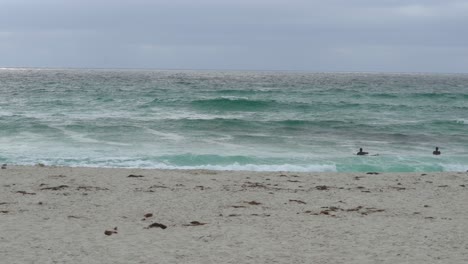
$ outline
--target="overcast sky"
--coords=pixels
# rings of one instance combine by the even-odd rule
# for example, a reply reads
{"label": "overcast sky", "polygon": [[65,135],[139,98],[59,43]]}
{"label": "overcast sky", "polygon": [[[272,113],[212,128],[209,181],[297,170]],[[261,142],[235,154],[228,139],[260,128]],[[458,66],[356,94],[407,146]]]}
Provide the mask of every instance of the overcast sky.
{"label": "overcast sky", "polygon": [[200,69],[302,70],[311,71],[379,71],[402,72],[468,72],[468,0],[320,0],[169,0],[0,0],[0,67],[58,67],[115,68]]}

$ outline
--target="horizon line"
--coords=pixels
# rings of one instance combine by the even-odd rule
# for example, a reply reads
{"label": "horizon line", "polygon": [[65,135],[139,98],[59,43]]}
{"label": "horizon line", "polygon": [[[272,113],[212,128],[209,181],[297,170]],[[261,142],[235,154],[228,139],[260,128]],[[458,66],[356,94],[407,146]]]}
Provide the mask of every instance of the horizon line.
{"label": "horizon line", "polygon": [[136,70],[159,71],[210,71],[243,72],[281,72],[314,73],[358,73],[365,74],[363,73],[372,74],[447,74],[449,75],[454,74],[458,74],[463,75],[468,74],[468,72],[447,72],[425,71],[357,71],[329,71],[307,70],[276,69],[234,69],[236,68],[228,69],[220,69],[200,68],[196,69],[184,68],[163,68],[137,67],[133,68],[123,67],[53,67],[15,66],[11,67],[7,66],[0,66],[0,70],[7,70],[11,69],[14,70],[26,69],[49,70]]}

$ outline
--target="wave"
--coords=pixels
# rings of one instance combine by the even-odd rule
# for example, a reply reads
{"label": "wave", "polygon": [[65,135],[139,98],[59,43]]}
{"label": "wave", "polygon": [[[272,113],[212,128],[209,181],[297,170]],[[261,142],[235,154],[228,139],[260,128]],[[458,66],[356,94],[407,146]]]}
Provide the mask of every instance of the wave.
{"label": "wave", "polygon": [[468,94],[466,93],[456,93],[436,92],[424,92],[420,93],[401,93],[399,97],[413,99],[421,99],[442,100],[464,100],[468,99]]}
{"label": "wave", "polygon": [[400,172],[404,173],[413,172],[464,172],[468,171],[468,164],[457,164],[421,163],[417,162],[412,164],[399,163],[383,164],[366,163],[344,164],[337,163],[335,164],[290,164],[286,163],[276,164],[258,164],[250,163],[244,164],[236,162],[227,164],[210,164],[188,165],[177,165],[161,162],[142,159],[131,159],[127,160],[123,159],[94,160],[88,159],[49,159],[45,158],[32,160],[19,160],[14,162],[9,159],[4,157],[0,157],[0,162],[6,162],[13,165],[33,165],[38,163],[42,163],[49,166],[89,167],[110,168],[133,168],[156,169],[189,170],[196,170],[200,169],[207,170],[230,171],[256,171],[277,172],[281,171],[298,172],[362,172],[376,171],[379,172]]}
{"label": "wave", "polygon": [[213,99],[196,100],[191,102],[191,105],[197,108],[207,110],[233,111],[259,111],[268,109],[273,108],[277,106],[278,102],[273,100],[254,100],[239,98],[215,98]]}
{"label": "wave", "polygon": [[446,156],[442,157],[422,156],[411,156],[387,155],[363,157],[358,157],[354,155],[345,157],[334,157],[305,160],[301,158],[295,158],[287,157],[279,158],[247,156],[226,156],[211,154],[194,154],[190,153],[175,155],[122,157],[104,156],[98,156],[90,157],[83,153],[68,157],[63,157],[64,153],[71,154],[66,151],[62,153],[62,158],[57,158],[55,154],[53,156],[42,153],[38,153],[26,156],[10,157],[5,156],[9,151],[0,154],[0,161],[15,165],[33,165],[39,163],[49,165],[79,167],[102,167],[164,169],[180,169],[184,170],[191,169],[244,171],[281,171],[304,172],[367,172],[371,171],[384,172],[436,172],[449,171],[464,172],[468,170],[468,165],[463,156]]}
{"label": "wave", "polygon": [[[52,161],[44,159],[26,162],[12,163],[16,165],[34,165],[40,163],[50,166],[88,167],[103,168],[134,168],[157,169],[180,170],[204,170],[227,171],[254,171],[277,172],[337,172],[335,165],[305,165],[283,164],[272,165],[252,164],[243,164],[235,163],[224,165],[213,165],[209,164],[205,165],[194,165],[190,166],[178,165],[173,165],[161,163],[151,163],[143,161],[132,161],[124,162],[126,161],[110,162],[95,162],[77,161],[73,162],[67,161]],[[3,162],[8,160],[0,158],[0,159]]]}
{"label": "wave", "polygon": [[281,93],[281,91],[269,89],[261,88],[257,88],[255,89],[228,89],[216,90],[215,92],[216,94],[225,95],[235,95],[246,96],[250,95],[267,94],[276,94]]}
{"label": "wave", "polygon": [[443,167],[444,171],[455,172],[468,172],[468,164],[440,164],[441,167]]}
{"label": "wave", "polygon": [[318,127],[325,128],[327,127],[332,128],[336,128],[353,127],[357,125],[356,123],[352,121],[330,120],[294,120],[290,119],[288,120],[274,121],[271,123],[275,123],[285,127],[293,128],[302,127]]}

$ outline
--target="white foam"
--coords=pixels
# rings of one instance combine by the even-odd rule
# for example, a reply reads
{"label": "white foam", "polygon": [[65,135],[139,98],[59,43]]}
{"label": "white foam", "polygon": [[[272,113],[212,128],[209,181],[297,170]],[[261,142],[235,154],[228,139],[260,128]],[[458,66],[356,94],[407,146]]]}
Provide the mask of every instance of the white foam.
{"label": "white foam", "polygon": [[[248,97],[234,96],[221,96],[222,99],[226,99],[234,101],[237,100],[249,100],[249,98]],[[218,98],[213,98],[216,99]]]}
{"label": "white foam", "polygon": [[118,142],[110,141],[98,140],[87,137],[87,135],[77,132],[71,131],[63,128],[57,127],[53,127],[60,130],[61,130],[64,134],[65,135],[75,141],[81,143],[105,144],[109,145],[124,146],[129,146],[132,144]]}
{"label": "white foam", "polygon": [[451,172],[464,172],[468,171],[468,165],[458,164],[440,164],[444,171]]}
{"label": "white foam", "polygon": [[245,164],[243,165],[236,163],[229,165],[211,165],[189,166],[178,166],[163,164],[156,164],[146,161],[136,160],[134,161],[128,161],[118,162],[114,164],[105,163],[95,164],[84,163],[72,164],[66,164],[67,166],[102,167],[112,167],[135,168],[164,169],[194,170],[199,169],[225,171],[257,171],[276,172],[280,171],[301,172],[336,172],[336,165],[294,165],[290,164],[274,165],[265,165]]}
{"label": "white foam", "polygon": [[165,133],[152,129],[144,127],[138,127],[142,129],[143,129],[147,132],[154,135],[167,139],[175,141],[180,141],[184,139],[184,136],[179,135],[175,133]]}
{"label": "white foam", "polygon": [[0,117],[10,117],[14,115],[14,113],[9,111],[0,111]]}
{"label": "white foam", "polygon": [[239,171],[279,171],[302,172],[336,172],[336,166],[332,165],[293,165],[289,164],[275,165],[259,165],[249,164],[241,165],[237,163],[230,165],[211,165],[193,166],[189,166],[177,167],[177,169],[199,169],[216,170]]}

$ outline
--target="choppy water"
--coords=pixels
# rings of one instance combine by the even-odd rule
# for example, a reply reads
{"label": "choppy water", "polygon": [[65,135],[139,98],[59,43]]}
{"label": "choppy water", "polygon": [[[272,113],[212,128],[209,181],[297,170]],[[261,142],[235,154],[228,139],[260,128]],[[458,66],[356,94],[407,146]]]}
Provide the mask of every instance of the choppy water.
{"label": "choppy water", "polygon": [[[345,73],[224,72],[192,71],[91,70],[0,69],[0,162],[12,164],[29,164],[42,163],[53,165],[115,167],[181,168],[228,169],[233,170],[352,171],[468,171],[468,75]],[[361,157],[354,155],[360,147],[378,156]],[[441,146],[442,156],[432,156],[434,146]]]}

